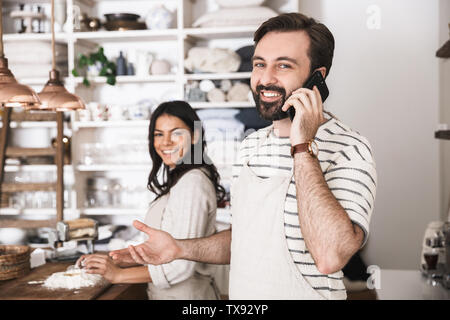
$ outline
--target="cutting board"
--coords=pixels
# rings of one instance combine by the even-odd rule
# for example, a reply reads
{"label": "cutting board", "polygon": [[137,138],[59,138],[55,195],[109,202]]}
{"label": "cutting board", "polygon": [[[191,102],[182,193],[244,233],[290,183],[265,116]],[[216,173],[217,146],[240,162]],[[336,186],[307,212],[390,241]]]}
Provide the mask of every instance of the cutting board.
{"label": "cutting board", "polygon": [[49,289],[42,286],[42,283],[36,284],[29,284],[30,281],[43,281],[53,273],[65,271],[67,267],[73,264],[68,262],[51,262],[33,269],[32,268],[30,273],[22,277],[15,279],[3,281],[0,281],[0,300],[4,300],[8,299],[13,300],[93,300],[111,286],[111,283],[107,282],[106,281],[96,286],[70,290],[66,289]]}

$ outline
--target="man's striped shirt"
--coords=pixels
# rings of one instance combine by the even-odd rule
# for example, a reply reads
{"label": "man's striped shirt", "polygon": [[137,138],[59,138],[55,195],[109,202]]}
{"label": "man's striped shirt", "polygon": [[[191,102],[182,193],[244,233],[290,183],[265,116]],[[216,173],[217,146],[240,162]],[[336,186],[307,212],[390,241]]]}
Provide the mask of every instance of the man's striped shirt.
{"label": "man's striped shirt", "polygon": [[[319,149],[318,159],[325,179],[331,191],[347,213],[352,222],[360,226],[364,232],[364,246],[369,233],[369,224],[374,205],[377,177],[372,151],[369,142],[363,137],[335,118],[331,118],[319,127],[315,140]],[[346,294],[342,271],[328,275],[320,274],[310,254],[303,238],[299,223],[294,176],[293,176],[286,195],[284,210],[284,220],[285,236],[290,254],[299,271],[310,285],[320,294],[328,299],[346,299]],[[238,178],[241,168],[250,156],[249,167],[257,176],[264,178],[291,174],[293,159],[290,154],[290,141],[288,137],[282,138],[274,136],[272,125],[250,134],[241,144],[236,163],[233,166],[233,183]],[[231,202],[233,199],[233,187],[231,193]],[[258,145],[266,137],[265,141]]]}

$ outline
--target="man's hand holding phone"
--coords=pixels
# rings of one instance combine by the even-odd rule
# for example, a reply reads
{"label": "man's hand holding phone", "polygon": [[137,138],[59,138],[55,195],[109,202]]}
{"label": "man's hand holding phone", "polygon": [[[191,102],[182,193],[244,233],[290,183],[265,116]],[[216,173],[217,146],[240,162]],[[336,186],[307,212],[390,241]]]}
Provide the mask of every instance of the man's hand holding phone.
{"label": "man's hand holding phone", "polygon": [[293,146],[298,144],[308,142],[314,138],[319,127],[324,121],[323,110],[323,104],[320,92],[315,85],[312,90],[305,88],[300,88],[294,91],[286,101],[281,110],[285,112],[292,106],[295,110],[295,115],[292,121],[290,133],[290,141]]}

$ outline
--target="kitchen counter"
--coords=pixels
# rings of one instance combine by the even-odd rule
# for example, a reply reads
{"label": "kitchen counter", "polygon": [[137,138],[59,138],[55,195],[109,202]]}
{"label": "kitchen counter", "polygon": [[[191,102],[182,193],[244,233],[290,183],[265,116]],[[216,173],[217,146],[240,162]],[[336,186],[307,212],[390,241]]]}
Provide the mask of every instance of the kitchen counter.
{"label": "kitchen counter", "polygon": [[0,281],[0,300],[119,300],[123,299],[136,300],[147,300],[146,288],[146,284],[112,284],[107,282],[98,286],[78,289],[76,290],[50,290],[44,287],[40,284],[30,284],[30,282],[44,280],[50,275],[55,272],[60,272],[66,270],[69,265],[74,263],[60,262],[49,262],[32,270],[25,276],[15,279]]}
{"label": "kitchen counter", "polygon": [[427,278],[423,276],[419,270],[399,270],[381,269],[380,289],[376,289],[377,295],[379,300],[450,300],[450,289],[446,289],[441,285],[433,286],[427,283]]}

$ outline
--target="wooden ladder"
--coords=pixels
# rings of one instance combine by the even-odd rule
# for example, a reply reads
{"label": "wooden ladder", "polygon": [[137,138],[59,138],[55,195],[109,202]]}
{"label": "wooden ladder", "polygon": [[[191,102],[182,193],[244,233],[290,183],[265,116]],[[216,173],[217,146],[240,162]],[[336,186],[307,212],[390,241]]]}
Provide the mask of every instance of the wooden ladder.
{"label": "wooden ladder", "polygon": [[[3,108],[2,126],[0,137],[0,200],[3,193],[10,192],[8,193],[30,191],[56,191],[56,219],[42,220],[1,219],[0,220],[0,228],[21,228],[28,229],[33,228],[50,227],[54,228],[57,222],[63,220],[64,197],[63,168],[64,164],[63,127],[63,121],[64,113],[59,111],[55,112],[40,111],[30,112],[12,112],[12,108]],[[32,156],[53,156],[56,165],[57,173],[57,178],[56,183],[4,183],[5,165],[6,158],[11,157],[29,157]],[[51,147],[47,148],[29,148],[9,147],[8,142],[10,130],[10,121],[22,122],[23,121],[56,121],[57,125],[57,129],[56,148]]]}

